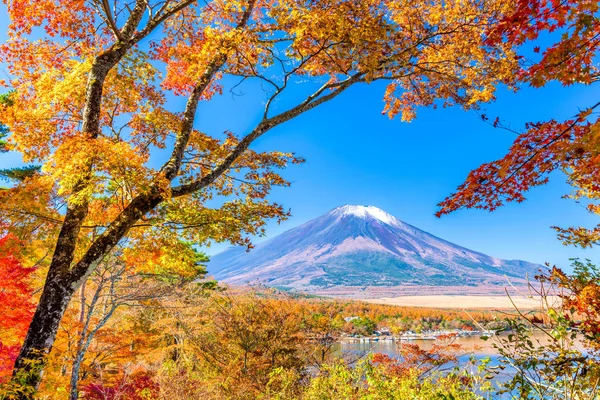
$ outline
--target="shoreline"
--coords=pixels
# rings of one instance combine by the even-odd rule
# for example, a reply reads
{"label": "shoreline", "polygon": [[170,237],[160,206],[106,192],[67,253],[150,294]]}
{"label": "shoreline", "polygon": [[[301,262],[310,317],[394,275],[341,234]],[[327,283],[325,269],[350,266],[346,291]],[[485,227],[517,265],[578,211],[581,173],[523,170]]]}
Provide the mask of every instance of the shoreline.
{"label": "shoreline", "polygon": [[459,338],[478,338],[495,336],[497,332],[493,330],[484,331],[476,330],[471,331],[461,330],[452,330],[448,331],[430,331],[423,333],[406,332],[399,335],[398,334],[394,335],[389,334],[364,336],[349,336],[347,335],[339,337],[338,342],[342,343],[363,342],[404,342],[404,343],[417,341],[419,342],[424,341],[453,340]]}

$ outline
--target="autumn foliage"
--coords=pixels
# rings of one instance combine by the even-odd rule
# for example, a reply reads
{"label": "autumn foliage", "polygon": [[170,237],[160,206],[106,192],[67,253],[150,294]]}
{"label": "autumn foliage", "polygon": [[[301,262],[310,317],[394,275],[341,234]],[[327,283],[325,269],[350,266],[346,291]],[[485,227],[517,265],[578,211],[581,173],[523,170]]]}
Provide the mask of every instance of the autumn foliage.
{"label": "autumn foliage", "polygon": [[[0,174],[16,181],[0,191],[0,219],[12,236],[0,240],[1,247],[16,238],[42,275],[37,310],[32,314],[32,270],[20,264],[16,253],[4,252],[0,258],[1,380],[15,361],[14,384],[20,398],[32,398],[33,392],[78,398],[77,383],[88,397],[147,398],[159,395],[171,398],[255,398],[260,395],[313,399],[323,392],[355,394],[358,399],[392,393],[402,399],[419,395],[473,398],[472,386],[450,375],[437,376],[437,386],[419,384],[420,368],[407,367],[407,374],[397,374],[393,361],[381,357],[354,371],[342,362],[330,362],[335,335],[341,332],[366,333],[385,321],[399,329],[473,325],[462,317],[430,311],[401,310],[360,304],[298,302],[260,294],[215,295],[215,285],[195,282],[205,273],[197,247],[221,241],[252,248],[251,238],[264,234],[268,220],[283,221],[291,212],[268,197],[274,189],[291,185],[281,170],[305,160],[292,152],[260,151],[252,147],[261,136],[276,134],[278,127],[342,95],[355,85],[383,82],[383,114],[411,122],[419,107],[458,106],[468,111],[494,99],[499,85],[515,90],[523,83],[538,87],[554,80],[566,84],[591,84],[599,78],[595,60],[600,43],[597,0],[320,0],[143,0],[127,1],[81,0],[6,0],[8,23],[7,40],[0,47],[0,55],[8,73],[0,103],[0,151],[15,150],[33,167]],[[566,121],[530,122],[503,159],[481,166],[441,206],[440,215],[466,206],[493,210],[508,201],[523,201],[525,191],[545,183],[553,170],[566,171],[575,199],[589,199],[588,210],[600,214],[599,123],[595,111],[600,104],[589,105]],[[196,122],[197,113],[226,90],[249,87],[258,91],[259,111],[241,131],[204,131]],[[600,228],[557,228],[564,242],[588,246],[600,241]],[[532,61],[522,53],[546,32],[556,41],[542,49],[536,45],[530,52],[538,58]],[[597,290],[590,286],[576,294],[590,306]],[[322,368],[314,380],[306,382],[308,368]],[[342,318],[346,313],[359,317],[353,323]]]}
{"label": "autumn foliage", "polygon": [[92,400],[115,400],[120,399],[143,400],[159,398],[160,392],[159,385],[149,376],[142,373],[135,376],[129,377],[115,386],[106,387],[104,384],[90,384],[84,387],[85,398]]}
{"label": "autumn foliage", "polygon": [[[345,355],[337,349],[338,341],[348,328],[343,323],[343,316],[355,315],[379,321],[378,326],[394,326],[396,319],[412,312],[415,318],[421,317],[423,322],[432,315],[451,322],[461,313],[449,311],[428,309],[412,309],[355,302],[340,302],[295,298],[272,290],[207,292],[191,284],[184,289],[178,289],[178,295],[161,299],[148,308],[133,309],[128,318],[133,318],[132,332],[144,332],[148,339],[139,345],[137,354],[124,359],[110,358],[101,369],[94,371],[82,386],[83,396],[96,396],[103,391],[111,400],[128,388],[159,387],[160,398],[177,399],[200,398],[254,399],[290,389],[289,396],[301,396],[311,381],[322,373],[325,378],[328,369],[340,362],[356,362],[356,355]],[[425,377],[457,361],[457,357],[472,350],[453,344],[453,338],[449,337],[442,340],[430,350],[423,350],[415,345],[402,345],[403,362],[381,355],[374,356],[372,362],[381,372],[400,379],[414,379],[417,373]],[[482,323],[493,319],[493,313],[481,311]],[[326,336],[333,339],[334,347],[323,352],[323,346],[327,346]],[[110,376],[106,374],[111,370],[116,372]]]}
{"label": "autumn foliage", "polygon": [[594,60],[600,45],[598,15],[599,7],[598,2],[591,0],[519,0],[515,2],[513,11],[503,18],[501,22],[489,32],[487,42],[491,44],[500,41],[504,41],[518,45],[533,41],[546,33],[558,33],[550,36],[555,40],[543,49],[534,43],[533,52],[542,56],[538,60],[525,62],[518,77],[538,88],[555,79],[565,85],[577,83],[590,84],[596,80],[599,72]]}
{"label": "autumn foliage", "polygon": [[439,337],[439,343],[434,344],[429,350],[422,349],[419,345],[411,343],[401,343],[398,357],[391,357],[381,353],[376,353],[371,360],[385,369],[388,374],[398,376],[408,376],[413,373],[417,373],[422,376],[425,376],[431,372],[453,363],[457,363],[458,359],[462,352],[468,353],[461,345],[453,343],[453,337]]}
{"label": "autumn foliage", "polygon": [[[596,214],[600,213],[597,201],[600,197],[600,178],[598,145],[600,128],[597,112],[600,103],[579,105],[579,110],[573,109],[573,117],[566,120],[552,120],[527,123],[503,158],[483,165],[470,173],[464,183],[459,186],[456,192],[439,204],[438,216],[464,208],[477,208],[492,211],[508,202],[523,202],[528,190],[547,183],[552,172],[563,171],[574,191],[564,196],[584,203],[589,212]],[[487,43],[509,43],[520,47],[520,68],[516,76],[518,82],[540,88],[551,82],[558,82],[564,85],[593,85],[598,79],[597,57],[600,44],[600,22],[598,18],[599,4],[594,0],[520,0],[515,2],[513,10],[504,17],[498,25],[489,30]],[[561,240],[566,244],[590,247],[600,241],[600,227],[555,227]],[[508,129],[498,117],[493,123],[494,127]]]}
{"label": "autumn foliage", "polygon": [[586,261],[574,260],[573,264],[574,274],[567,274],[561,268],[553,267],[548,274],[540,277],[543,282],[559,290],[562,302],[561,315],[572,329],[576,329],[582,333],[590,346],[600,350],[600,272],[597,266],[588,260]]}
{"label": "autumn foliage", "polygon": [[34,308],[32,280],[33,268],[23,266],[16,256],[14,238],[6,236],[0,239],[0,349],[0,383],[4,382],[11,375],[13,365],[30,323]]}

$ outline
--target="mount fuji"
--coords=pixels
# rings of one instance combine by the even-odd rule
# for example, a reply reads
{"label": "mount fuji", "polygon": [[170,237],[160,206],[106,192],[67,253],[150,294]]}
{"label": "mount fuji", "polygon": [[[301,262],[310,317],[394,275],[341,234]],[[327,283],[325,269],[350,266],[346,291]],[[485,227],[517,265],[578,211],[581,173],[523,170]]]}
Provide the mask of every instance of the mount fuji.
{"label": "mount fuji", "polygon": [[404,294],[409,289],[418,294],[422,293],[420,288],[428,288],[427,293],[439,292],[448,293],[485,293],[498,292],[509,282],[514,285],[524,285],[527,276],[531,277],[539,272],[541,265],[519,260],[502,260],[456,245],[403,222],[382,210],[373,206],[346,205],[334,209],[321,216],[259,244],[248,252],[244,247],[234,247],[212,257],[207,270],[218,279],[233,284],[261,284],[287,289],[318,293],[348,293],[369,288],[371,292]]}

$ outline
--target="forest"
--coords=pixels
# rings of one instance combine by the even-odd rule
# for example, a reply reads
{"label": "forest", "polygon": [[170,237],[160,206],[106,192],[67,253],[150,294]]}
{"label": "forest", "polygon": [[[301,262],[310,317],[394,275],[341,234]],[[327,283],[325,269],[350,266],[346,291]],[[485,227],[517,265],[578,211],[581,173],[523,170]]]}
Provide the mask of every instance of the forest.
{"label": "forest", "polygon": [[[306,161],[294,152],[256,149],[260,137],[274,136],[293,119],[310,119],[311,111],[351,95],[357,86],[384,84],[382,114],[409,123],[422,108],[454,107],[477,113],[482,121],[515,138],[505,155],[472,171],[453,193],[438,204],[437,217],[467,208],[493,211],[509,203],[523,203],[529,190],[559,176],[571,187],[564,196],[589,210],[591,220],[600,213],[599,102],[572,105],[569,119],[530,120],[522,129],[512,127],[509,116],[487,116],[482,105],[494,102],[499,91],[534,90],[548,85],[591,86],[599,80],[600,6],[597,0],[124,0],[4,0],[6,31],[0,49],[4,78],[0,82],[0,153],[17,154],[23,162],[0,171],[0,399],[483,399],[490,398],[597,399],[600,380],[600,271],[592,261],[575,259],[569,271],[551,265],[532,280],[529,290],[542,299],[538,311],[468,312],[396,307],[292,295],[264,288],[231,288],[206,278],[206,246],[219,242],[252,248],[254,238],[264,235],[268,222],[286,220],[292,213],[271,197],[277,190],[294,190],[285,168]],[[487,327],[490,323],[511,333],[495,340],[500,366],[479,359],[458,363],[471,352],[448,338],[427,351],[413,345],[402,346],[400,358],[375,353],[357,358],[337,351],[336,343],[343,334],[369,334],[383,326],[396,330]],[[260,111],[243,131],[207,132],[197,128],[197,110],[216,101],[233,82],[235,88],[261,92]],[[600,226],[554,226],[561,243],[587,249],[600,243]],[[495,377],[510,370],[510,378],[497,382]],[[532,338],[534,330],[546,336],[542,342]],[[227,110],[234,120],[239,110]]]}

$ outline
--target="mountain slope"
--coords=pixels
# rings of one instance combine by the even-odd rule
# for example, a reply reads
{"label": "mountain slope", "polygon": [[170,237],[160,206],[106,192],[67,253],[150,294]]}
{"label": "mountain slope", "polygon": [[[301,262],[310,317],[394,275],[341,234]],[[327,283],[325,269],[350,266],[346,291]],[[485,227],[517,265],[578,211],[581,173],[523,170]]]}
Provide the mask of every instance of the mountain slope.
{"label": "mountain slope", "polygon": [[319,217],[259,244],[249,252],[242,248],[232,248],[212,257],[208,271],[217,278],[234,284],[257,283],[313,291],[320,288],[380,286],[475,286],[506,285],[506,276],[514,283],[522,283],[526,275],[532,276],[540,269],[539,265],[517,260],[500,260],[451,243],[403,222],[375,207],[347,205],[335,209]]}

